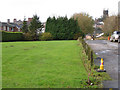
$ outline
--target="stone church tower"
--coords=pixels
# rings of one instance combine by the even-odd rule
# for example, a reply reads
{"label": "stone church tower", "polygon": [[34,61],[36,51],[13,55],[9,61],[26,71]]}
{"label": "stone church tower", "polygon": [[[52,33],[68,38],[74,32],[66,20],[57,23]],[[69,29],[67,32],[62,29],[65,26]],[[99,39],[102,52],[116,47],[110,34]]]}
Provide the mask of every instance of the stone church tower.
{"label": "stone church tower", "polygon": [[109,10],[103,10],[103,19],[105,19],[109,16],[108,11]]}

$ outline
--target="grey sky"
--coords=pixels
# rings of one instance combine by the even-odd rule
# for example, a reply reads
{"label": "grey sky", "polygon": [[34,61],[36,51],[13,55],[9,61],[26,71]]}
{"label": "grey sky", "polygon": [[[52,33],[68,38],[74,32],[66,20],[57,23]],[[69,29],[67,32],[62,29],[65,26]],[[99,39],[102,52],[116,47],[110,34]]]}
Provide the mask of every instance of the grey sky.
{"label": "grey sky", "polygon": [[87,13],[94,18],[99,17],[103,14],[103,9],[108,9],[110,15],[117,14],[118,12],[118,1],[120,0],[1,0],[0,11],[0,21],[4,22],[8,20],[6,19],[11,19],[12,22],[15,17],[18,21],[19,19],[23,20],[24,16],[26,16],[26,18],[31,17],[34,15],[32,14],[37,14],[42,22],[46,21],[49,16],[63,16],[67,15],[69,19],[74,13],[86,12]]}

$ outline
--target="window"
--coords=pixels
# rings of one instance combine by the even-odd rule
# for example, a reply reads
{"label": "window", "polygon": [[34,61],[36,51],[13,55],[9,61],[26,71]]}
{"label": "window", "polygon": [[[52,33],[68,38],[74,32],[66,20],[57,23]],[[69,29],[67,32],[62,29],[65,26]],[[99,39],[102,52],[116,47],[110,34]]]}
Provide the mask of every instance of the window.
{"label": "window", "polygon": [[5,27],[4,25],[3,30],[6,30],[6,26]]}
{"label": "window", "polygon": [[13,31],[13,28],[11,28],[11,31]]}
{"label": "window", "polygon": [[18,28],[19,33],[20,32],[20,28]]}
{"label": "window", "polygon": [[9,31],[9,27],[7,27],[7,31]]}
{"label": "window", "polygon": [[119,30],[117,33],[118,34],[120,34]]}

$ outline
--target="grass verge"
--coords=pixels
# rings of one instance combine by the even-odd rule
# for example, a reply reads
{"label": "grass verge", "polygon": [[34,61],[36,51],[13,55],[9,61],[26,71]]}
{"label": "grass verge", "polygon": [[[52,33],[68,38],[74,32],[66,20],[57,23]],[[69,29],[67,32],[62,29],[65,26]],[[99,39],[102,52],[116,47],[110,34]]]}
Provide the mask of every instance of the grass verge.
{"label": "grass verge", "polygon": [[79,43],[76,41],[38,41],[36,42],[6,42],[2,43],[2,55],[3,53],[2,62],[2,80],[3,88],[50,88],[70,88],[68,87],[75,88],[83,88],[87,87],[86,81],[87,79],[87,73],[82,62],[82,57],[85,56],[82,52],[81,44],[80,46],[76,45]]}

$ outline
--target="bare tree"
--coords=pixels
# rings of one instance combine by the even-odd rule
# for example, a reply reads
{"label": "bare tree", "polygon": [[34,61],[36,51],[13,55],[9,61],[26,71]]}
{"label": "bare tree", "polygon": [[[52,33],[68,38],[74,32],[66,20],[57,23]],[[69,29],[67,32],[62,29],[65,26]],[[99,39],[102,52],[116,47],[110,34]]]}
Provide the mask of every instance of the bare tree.
{"label": "bare tree", "polygon": [[89,14],[83,13],[77,13],[72,16],[75,20],[79,21],[78,22],[78,26],[79,25],[83,33],[86,34],[91,33],[92,34],[94,29],[93,28],[94,21],[93,21],[92,17],[89,16]]}
{"label": "bare tree", "polygon": [[104,22],[103,32],[106,34],[111,35],[112,33],[113,32],[117,30],[118,30],[118,17],[116,15],[112,15],[114,16],[111,16],[105,19]]}

